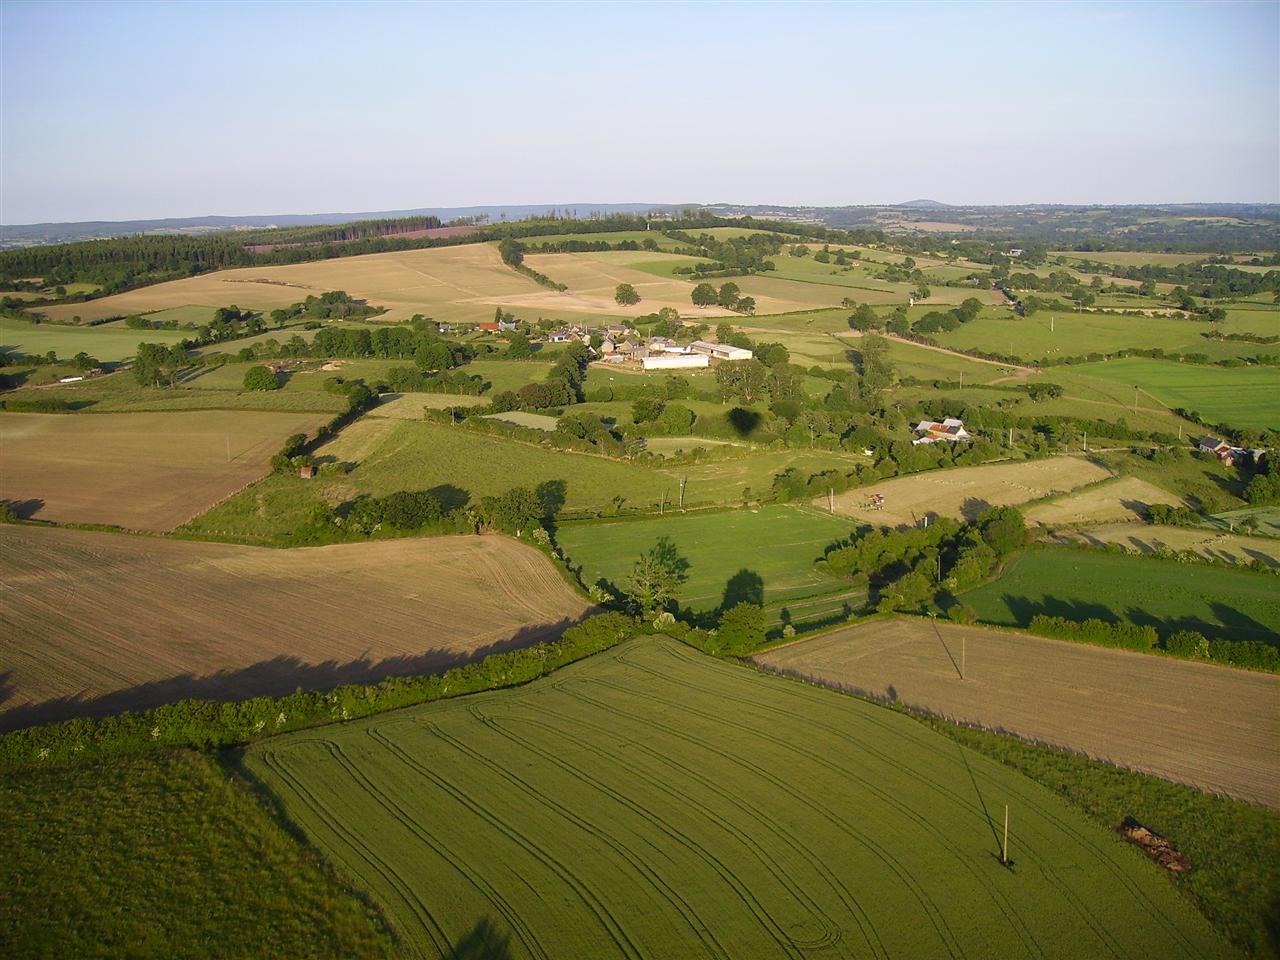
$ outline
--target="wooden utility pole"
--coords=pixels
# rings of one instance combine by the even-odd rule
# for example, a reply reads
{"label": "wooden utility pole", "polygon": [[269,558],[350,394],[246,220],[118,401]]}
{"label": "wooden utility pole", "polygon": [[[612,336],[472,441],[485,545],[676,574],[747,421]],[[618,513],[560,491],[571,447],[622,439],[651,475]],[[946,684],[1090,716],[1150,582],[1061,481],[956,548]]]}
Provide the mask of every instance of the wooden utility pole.
{"label": "wooden utility pole", "polygon": [[226,460],[229,464],[231,461],[231,457],[229,441],[229,435],[223,435],[226,442]]}
{"label": "wooden utility pole", "polygon": [[1088,453],[1087,438],[1087,430],[1084,433],[1084,452]]}
{"label": "wooden utility pole", "polygon": [[1002,863],[1007,866],[1008,864],[1008,831],[1009,811],[1007,803],[1005,806],[1004,831],[1002,857]]}
{"label": "wooden utility pole", "polygon": [[661,491],[660,504],[660,515],[664,515],[665,511],[665,488]]}
{"label": "wooden utility pole", "polygon": [[829,487],[829,512],[834,514],[834,502],[833,487]]}
{"label": "wooden utility pole", "polygon": [[681,510],[683,510],[685,487],[687,482],[687,478],[681,478],[679,488],[679,505]]}

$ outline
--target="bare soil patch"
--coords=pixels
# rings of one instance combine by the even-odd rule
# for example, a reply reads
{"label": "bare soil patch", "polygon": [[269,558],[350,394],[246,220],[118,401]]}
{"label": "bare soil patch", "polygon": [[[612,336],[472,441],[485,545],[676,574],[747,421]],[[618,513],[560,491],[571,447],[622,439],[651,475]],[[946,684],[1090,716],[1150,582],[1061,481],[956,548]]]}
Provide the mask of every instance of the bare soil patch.
{"label": "bare soil patch", "polygon": [[135,530],[166,533],[265,474],[271,457],[293,433],[312,433],[331,415],[251,411],[184,412],[56,415],[11,413],[0,415],[0,499],[17,504],[20,516],[58,522],[109,524]]}
{"label": "bare soil patch", "polygon": [[[1057,457],[1049,459],[939,470],[897,478],[846,492],[834,498],[835,511],[879,525],[914,524],[926,515],[971,519],[989,507],[1021,504],[1073,490],[1111,475],[1108,469],[1078,457]],[[872,509],[868,501],[872,493],[884,496],[883,509]],[[824,498],[813,503],[825,509],[828,504]]]}
{"label": "bare soil patch", "polygon": [[1006,731],[1205,789],[1280,809],[1280,676],[1001,631],[905,619],[875,621],[768,652],[756,658],[763,665],[922,709],[959,721]]}
{"label": "bare soil patch", "polygon": [[528,643],[555,633],[589,609],[536,550],[500,536],[394,540],[283,550],[18,526],[0,527],[0,664],[0,730],[71,716],[140,708],[187,697],[238,699],[375,680],[388,675],[432,672],[490,651]]}

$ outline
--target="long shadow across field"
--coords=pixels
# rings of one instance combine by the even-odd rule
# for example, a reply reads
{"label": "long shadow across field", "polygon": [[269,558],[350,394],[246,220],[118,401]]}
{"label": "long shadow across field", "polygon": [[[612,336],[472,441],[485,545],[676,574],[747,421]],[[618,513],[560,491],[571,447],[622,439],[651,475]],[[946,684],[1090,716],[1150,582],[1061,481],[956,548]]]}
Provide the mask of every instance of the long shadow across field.
{"label": "long shadow across field", "polygon": [[[433,674],[479,660],[488,655],[530,645],[561,633],[576,622],[567,618],[556,623],[524,627],[510,637],[467,651],[431,647],[418,654],[397,656],[376,660],[364,659],[310,663],[293,656],[279,656],[247,666],[199,676],[189,673],[147,682],[96,696],[73,695],[4,709],[0,706],[0,733],[77,717],[102,717],[126,711],[139,711],[185,699],[237,701],[263,696],[282,696],[298,691],[325,690],[344,685],[376,683],[389,677]],[[0,705],[16,696],[11,672],[0,674]]]}

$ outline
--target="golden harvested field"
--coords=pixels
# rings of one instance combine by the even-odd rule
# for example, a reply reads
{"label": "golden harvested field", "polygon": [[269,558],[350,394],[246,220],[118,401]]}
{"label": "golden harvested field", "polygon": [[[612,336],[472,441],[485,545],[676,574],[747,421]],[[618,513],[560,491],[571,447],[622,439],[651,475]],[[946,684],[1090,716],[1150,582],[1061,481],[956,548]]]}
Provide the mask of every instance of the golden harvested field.
{"label": "golden harvested field", "polygon": [[526,644],[556,632],[589,609],[536,550],[499,536],[390,540],[282,550],[20,526],[0,526],[0,570],[5,588],[0,604],[0,663],[5,664],[0,697],[0,729],[88,713],[102,715],[188,697],[239,699],[374,680],[388,675],[432,672],[499,648]]}
{"label": "golden harvested field", "polygon": [[18,511],[24,517],[61,522],[113,524],[127,529],[168,532],[261,476],[287,436],[297,433],[314,433],[332,414],[215,410],[191,412],[91,414],[41,414],[7,413],[0,415],[0,499],[20,505]]}
{"label": "golden harvested field", "polygon": [[[238,268],[151,286],[89,302],[42,308],[53,319],[66,320],[77,314],[85,321],[120,314],[131,314],[192,305],[216,307],[231,304],[258,309],[284,307],[313,295],[338,289],[390,311],[379,319],[396,321],[420,313],[445,321],[492,320],[495,305],[508,297],[560,298],[502,263],[493,244],[470,244],[461,246],[377,254],[290,265]],[[547,309],[569,309],[557,301]]]}
{"label": "golden harvested field", "polygon": [[[568,291],[560,293],[539,288],[537,294],[503,297],[501,303],[516,308],[570,309],[588,313],[639,316],[655,312],[664,307],[674,308],[684,315],[701,317],[740,316],[732,311],[718,307],[697,308],[692,305],[691,295],[696,283],[687,280],[659,277],[632,267],[606,253],[565,253],[561,254],[530,254],[525,257],[526,265],[569,287]],[[804,303],[776,298],[763,298],[758,300],[757,313],[775,313],[804,308]],[[622,308],[613,300],[617,284],[632,283],[642,299],[638,305]],[[648,260],[663,260],[662,253],[648,253]],[[718,286],[728,280],[715,279],[710,282]],[[735,283],[744,278],[732,278]]]}
{"label": "golden harvested field", "polygon": [[452,394],[413,392],[396,394],[384,394],[379,405],[368,411],[366,416],[417,420],[423,418],[424,408],[445,409],[452,407],[467,407],[481,405],[487,402],[486,397]]}
{"label": "golden harvested field", "polygon": [[1121,477],[1050,502],[1036,505],[1024,512],[1027,522],[1051,526],[1144,519],[1145,508],[1156,503],[1182,505],[1180,498],[1144,480],[1134,477]]}
{"label": "golden harvested field", "polygon": [[874,621],[764,653],[755,659],[769,668],[791,672],[949,717],[1072,749],[1109,762],[1280,809],[1280,676],[1007,632],[904,618]]}
{"label": "golden harvested field", "polygon": [[1156,526],[1143,523],[1120,523],[1061,534],[1056,540],[1065,543],[1090,543],[1095,545],[1118,544],[1147,553],[1154,553],[1161,549],[1172,551],[1192,550],[1205,556],[1237,563],[1246,563],[1260,559],[1272,566],[1280,566],[1280,539],[1237,535],[1211,529]]}
{"label": "golden harvested field", "polygon": [[[914,524],[927,515],[972,518],[991,506],[1017,505],[1058,493],[1067,492],[1111,476],[1107,469],[1079,457],[1055,457],[1050,459],[932,471],[893,479],[849,491],[836,496],[834,501],[837,512],[879,525]],[[884,495],[884,509],[876,510],[863,506],[872,492]],[[815,505],[826,508],[826,499],[814,500]]]}

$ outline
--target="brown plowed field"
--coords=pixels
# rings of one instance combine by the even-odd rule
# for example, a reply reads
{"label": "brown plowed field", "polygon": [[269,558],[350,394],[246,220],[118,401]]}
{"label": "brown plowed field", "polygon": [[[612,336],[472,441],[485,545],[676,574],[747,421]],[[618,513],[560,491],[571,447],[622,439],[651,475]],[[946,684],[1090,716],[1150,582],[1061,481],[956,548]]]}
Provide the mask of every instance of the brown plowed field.
{"label": "brown plowed field", "polygon": [[1076,750],[1119,765],[1280,809],[1280,676],[1006,632],[905,619],[872,622],[780,648],[755,658],[763,665],[923,709],[966,723],[975,723]]}
{"label": "brown plowed field", "polygon": [[281,550],[22,526],[2,526],[0,536],[0,730],[84,714],[99,715],[191,697],[237,699],[374,680],[388,675],[432,672],[482,654],[548,637],[589,609],[536,550],[499,536],[474,536],[394,540]]}
{"label": "brown plowed field", "polygon": [[18,504],[17,512],[24,517],[66,523],[93,523],[164,533],[208,509],[267,472],[270,459],[292,433],[312,433],[333,414],[242,411],[94,414],[37,414],[7,413],[0,416],[0,499]]}

